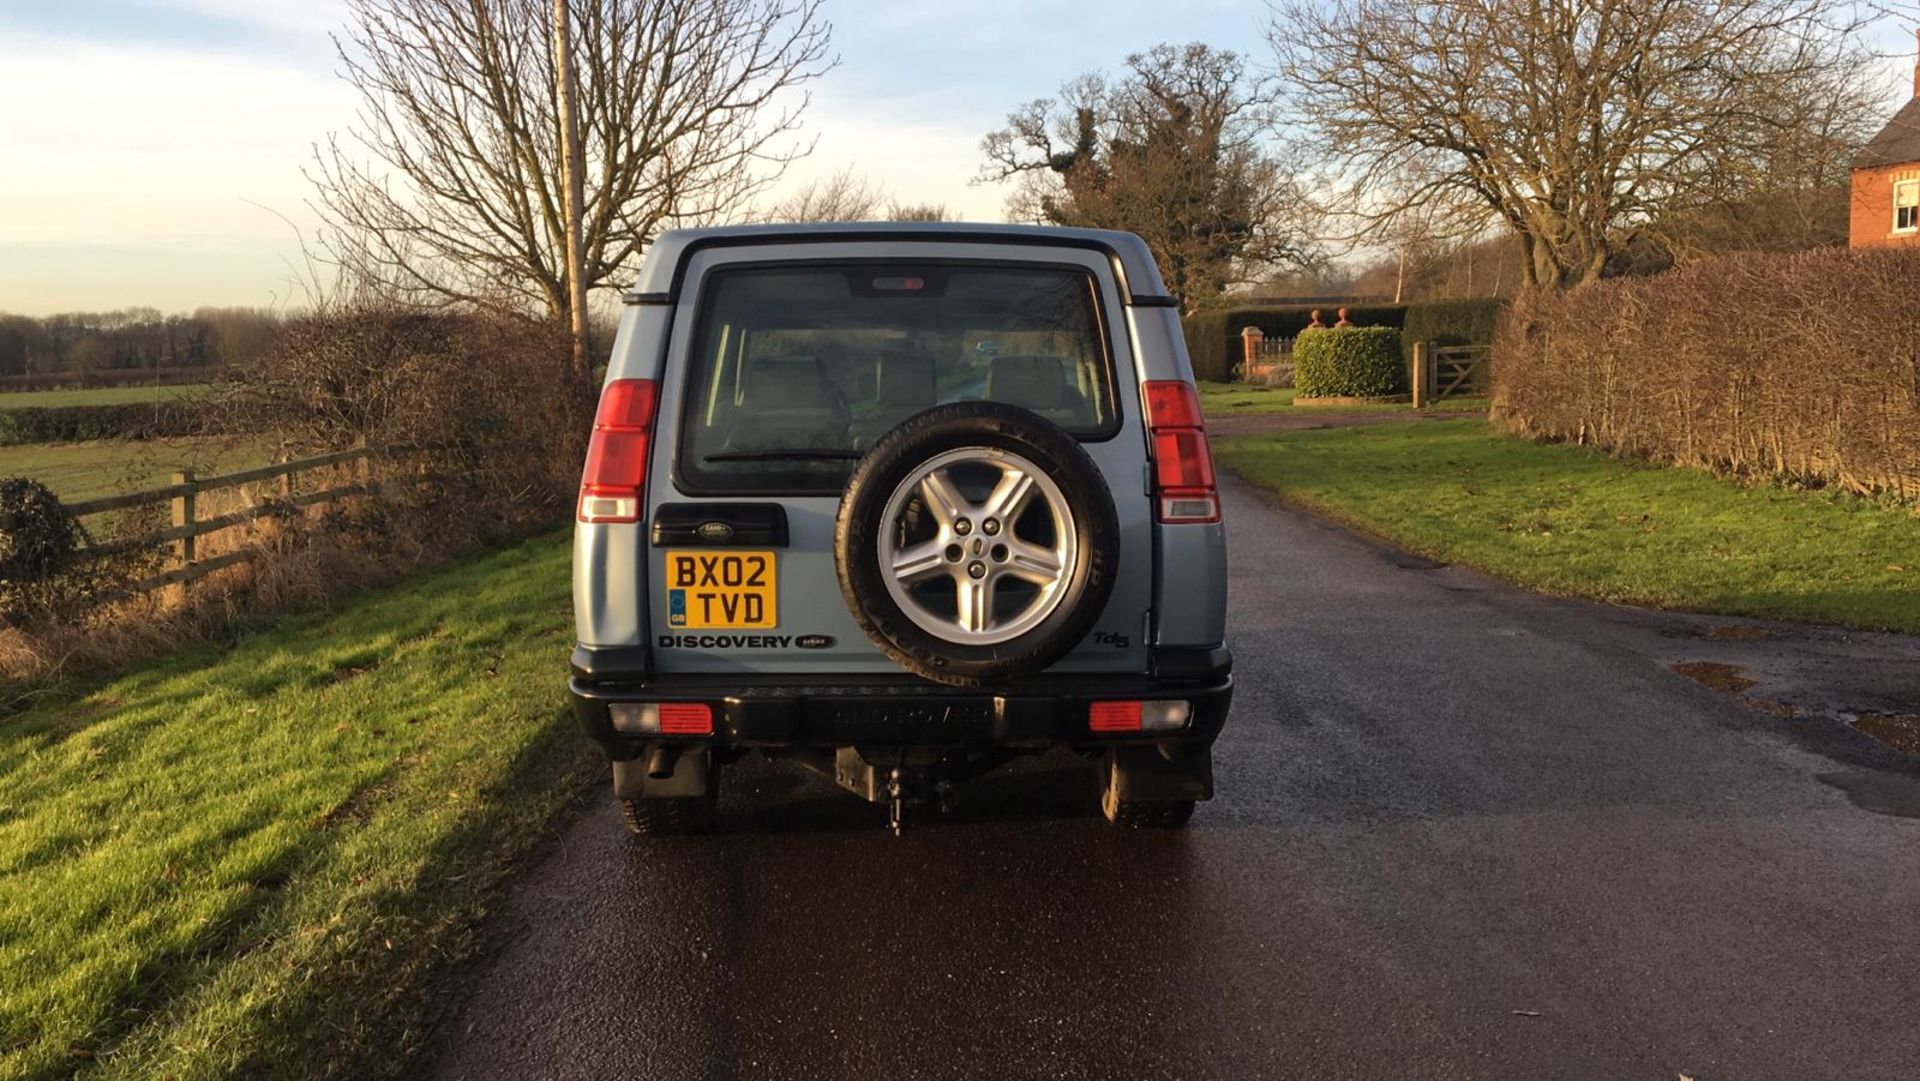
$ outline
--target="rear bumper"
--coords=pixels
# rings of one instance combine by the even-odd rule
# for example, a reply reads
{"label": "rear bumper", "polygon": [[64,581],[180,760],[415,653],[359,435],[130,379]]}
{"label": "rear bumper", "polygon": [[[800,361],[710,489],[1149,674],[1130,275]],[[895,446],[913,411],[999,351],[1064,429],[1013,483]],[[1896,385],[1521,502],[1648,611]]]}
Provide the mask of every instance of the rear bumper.
{"label": "rear bumper", "polygon": [[[643,681],[602,682],[578,675],[570,682],[575,712],[584,731],[616,761],[629,761],[660,741],[724,748],[895,746],[992,749],[1011,748],[1159,746],[1163,753],[1199,750],[1211,745],[1224,725],[1231,702],[1230,658],[1224,649],[1210,651],[1219,663],[1203,669],[1195,664],[1178,676],[1059,676],[1022,681],[987,690],[947,688],[908,676],[828,684],[753,677],[658,677]],[[702,702],[714,707],[715,729],[711,736],[633,736],[614,731],[608,706],[623,702]],[[1184,699],[1191,703],[1190,719],[1184,729],[1145,733],[1096,733],[1089,730],[1088,711],[1092,701],[1118,699]]]}

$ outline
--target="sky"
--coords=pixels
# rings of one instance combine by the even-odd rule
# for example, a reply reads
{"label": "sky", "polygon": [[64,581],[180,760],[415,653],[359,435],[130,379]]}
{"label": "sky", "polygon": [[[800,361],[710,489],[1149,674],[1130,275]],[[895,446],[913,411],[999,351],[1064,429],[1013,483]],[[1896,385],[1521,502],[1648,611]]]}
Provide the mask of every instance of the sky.
{"label": "sky", "polygon": [[[352,126],[357,99],[341,79],[329,34],[346,23],[339,0],[0,0],[0,310],[30,314],[143,306],[181,312],[202,306],[296,305],[300,237],[316,225],[304,174],[315,142]],[[773,194],[851,166],[904,202],[942,202],[967,220],[1002,220],[1006,188],[971,183],[982,164],[979,141],[1021,103],[1048,95],[1079,72],[1117,68],[1127,55],[1160,42],[1202,41],[1267,61],[1265,4],[1255,0],[1110,0],[1092,7],[1083,0],[822,0],[840,65],[814,84],[804,132],[816,145]],[[1889,100],[1905,95],[1911,60],[1889,61]]]}
{"label": "sky", "polygon": [[[315,142],[352,125],[357,98],[340,78],[329,33],[345,24],[344,5],[332,0],[0,0],[0,310],[31,314],[145,305],[172,312],[210,306],[298,304],[299,236],[316,225],[303,172]],[[1088,69],[1117,67],[1127,54],[1161,41],[1199,40],[1263,55],[1261,4],[1223,0],[1109,0],[1090,21],[1084,0],[971,0],[930,3],[823,0],[839,65],[815,83],[803,126],[814,153],[791,169],[778,192],[851,166],[904,202],[942,202],[968,220],[1002,220],[1005,189],[969,184],[980,168],[979,139],[1015,108]]]}

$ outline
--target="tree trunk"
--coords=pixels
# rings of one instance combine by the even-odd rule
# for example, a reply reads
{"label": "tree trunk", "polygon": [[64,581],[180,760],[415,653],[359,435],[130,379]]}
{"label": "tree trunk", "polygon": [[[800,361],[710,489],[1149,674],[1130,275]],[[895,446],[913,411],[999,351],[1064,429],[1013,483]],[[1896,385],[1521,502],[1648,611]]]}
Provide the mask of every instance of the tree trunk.
{"label": "tree trunk", "polygon": [[554,0],[553,31],[561,155],[560,160],[565,223],[565,275],[569,327],[572,338],[574,375],[584,386],[591,382],[591,366],[588,352],[583,225],[583,186],[584,160],[577,107],[578,81],[571,42],[569,0]]}

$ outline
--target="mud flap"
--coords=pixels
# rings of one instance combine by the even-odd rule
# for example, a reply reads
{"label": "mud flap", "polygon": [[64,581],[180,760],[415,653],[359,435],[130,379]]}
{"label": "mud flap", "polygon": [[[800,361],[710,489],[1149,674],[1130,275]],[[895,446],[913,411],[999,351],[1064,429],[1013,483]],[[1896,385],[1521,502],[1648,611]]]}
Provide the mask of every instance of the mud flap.
{"label": "mud flap", "polygon": [[1165,752],[1159,745],[1116,745],[1109,752],[1103,768],[1103,781],[1120,800],[1139,801],[1162,800],[1209,800],[1214,793],[1210,748],[1172,746]]}
{"label": "mud flap", "polygon": [[704,748],[687,750],[676,758],[672,775],[663,779],[648,776],[645,754],[628,761],[612,761],[615,796],[620,799],[684,797],[706,795],[709,779],[710,752]]}

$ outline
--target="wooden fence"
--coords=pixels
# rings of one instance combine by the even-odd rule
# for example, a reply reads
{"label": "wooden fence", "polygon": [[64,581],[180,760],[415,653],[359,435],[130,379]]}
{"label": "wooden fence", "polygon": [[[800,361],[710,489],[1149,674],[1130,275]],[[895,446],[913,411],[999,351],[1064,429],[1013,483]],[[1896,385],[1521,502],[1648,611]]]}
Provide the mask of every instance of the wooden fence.
{"label": "wooden fence", "polygon": [[[101,556],[166,546],[166,570],[125,587],[129,595],[179,585],[248,560],[253,553],[244,547],[207,558],[198,557],[199,539],[292,508],[313,506],[370,491],[372,459],[378,455],[395,453],[360,447],[209,477],[198,477],[190,470],[176,471],[169,486],[66,504],[69,511],[80,518],[165,503],[170,507],[169,525],[158,530],[90,545],[87,550]],[[270,481],[279,481],[277,496],[256,505],[208,517],[200,516],[200,494]],[[355,466],[354,481],[296,495],[294,478],[301,473],[348,465]]]}
{"label": "wooden fence", "polygon": [[1415,342],[1411,378],[1414,408],[1418,408],[1448,397],[1486,393],[1489,384],[1491,345],[1438,346],[1430,342]]}

